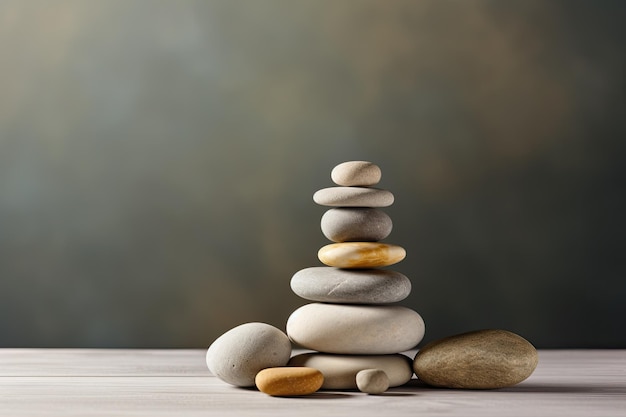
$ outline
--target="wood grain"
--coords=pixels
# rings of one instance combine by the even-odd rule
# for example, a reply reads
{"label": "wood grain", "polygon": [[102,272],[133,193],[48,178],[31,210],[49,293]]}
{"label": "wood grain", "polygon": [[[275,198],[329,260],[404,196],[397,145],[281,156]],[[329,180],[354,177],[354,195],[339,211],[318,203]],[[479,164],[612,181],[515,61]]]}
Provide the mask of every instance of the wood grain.
{"label": "wood grain", "polygon": [[426,387],[417,380],[379,396],[373,396],[354,391],[327,391],[301,398],[273,398],[255,390],[235,388],[210,375],[204,362],[205,350],[130,350],[2,349],[0,353],[0,416],[172,416],[251,416],[255,415],[280,416],[406,416],[429,415],[462,416],[626,416],[626,350],[570,350],[540,351],[539,367],[531,377],[517,386],[501,390],[473,391],[435,389]]}

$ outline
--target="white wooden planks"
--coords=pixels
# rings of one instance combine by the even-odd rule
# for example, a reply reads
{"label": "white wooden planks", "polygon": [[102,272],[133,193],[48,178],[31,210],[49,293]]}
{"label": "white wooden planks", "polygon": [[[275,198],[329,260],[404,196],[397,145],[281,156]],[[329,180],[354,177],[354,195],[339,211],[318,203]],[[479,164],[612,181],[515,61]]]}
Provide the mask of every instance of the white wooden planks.
{"label": "white wooden planks", "polygon": [[210,375],[204,363],[204,350],[160,350],[0,349],[0,416],[172,416],[344,416],[348,415],[371,416],[406,416],[429,415],[464,416],[626,416],[626,350],[592,350],[540,351],[540,366],[529,379],[514,387],[492,391],[467,391],[431,389],[414,380],[406,386],[393,389],[381,396],[369,396],[356,391],[340,392],[321,392],[305,398],[273,398],[254,390],[231,387]]}

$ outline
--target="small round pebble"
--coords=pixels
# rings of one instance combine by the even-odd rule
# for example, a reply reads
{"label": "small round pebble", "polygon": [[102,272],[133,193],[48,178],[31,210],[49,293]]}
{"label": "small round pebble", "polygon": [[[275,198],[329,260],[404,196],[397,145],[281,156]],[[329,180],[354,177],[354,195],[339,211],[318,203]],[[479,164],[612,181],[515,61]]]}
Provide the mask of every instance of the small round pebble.
{"label": "small round pebble", "polygon": [[349,161],[337,165],[331,172],[331,179],[337,184],[343,186],[369,186],[377,184],[380,180],[382,175],[379,167],[371,162],[365,161]]}
{"label": "small round pebble", "polygon": [[326,245],[318,250],[318,257],[321,262],[329,266],[341,268],[374,268],[388,266],[395,264],[403,260],[407,254],[403,247],[395,245],[376,242],[343,242]]}
{"label": "small round pebble", "polygon": [[451,336],[429,343],[418,352],[414,360],[413,367],[416,376],[421,380],[430,385],[439,387],[469,389],[493,389],[502,388],[514,385],[528,378],[535,369],[538,363],[538,355],[536,350],[527,340],[516,334],[505,330],[491,329],[470,332]]}
{"label": "small round pebble", "polygon": [[373,208],[333,208],[325,212],[321,219],[321,229],[324,235],[330,240],[336,242],[359,241],[377,241],[385,239],[391,233],[393,224],[391,219],[386,213],[381,210]]}
{"label": "small round pebble", "polygon": [[380,369],[366,369],[357,373],[356,378],[356,384],[359,390],[365,393],[372,394],[383,394],[389,387],[389,379],[386,373]]}
{"label": "small round pebble", "polygon": [[275,327],[265,323],[252,322],[243,324],[228,331],[214,341],[208,349],[206,356],[206,363],[212,374],[224,381],[235,386],[246,387],[255,386],[255,376],[260,370],[271,367],[278,367],[285,366],[291,357],[291,342],[285,333]]}
{"label": "small round pebble", "polygon": [[256,375],[255,382],[257,387],[260,391],[272,396],[303,396],[312,394],[320,389],[324,381],[324,377],[321,371],[317,369],[309,367],[278,367],[274,368],[269,368],[262,370]]}

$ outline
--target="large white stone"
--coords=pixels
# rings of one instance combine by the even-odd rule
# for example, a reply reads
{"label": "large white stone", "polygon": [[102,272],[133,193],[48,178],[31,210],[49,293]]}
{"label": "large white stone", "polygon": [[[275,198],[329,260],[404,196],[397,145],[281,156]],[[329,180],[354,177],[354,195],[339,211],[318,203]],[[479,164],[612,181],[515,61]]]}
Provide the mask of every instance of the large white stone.
{"label": "large white stone", "polygon": [[260,370],[271,367],[278,367],[285,366],[291,355],[291,343],[285,333],[269,324],[253,322],[243,324],[228,331],[215,340],[208,349],[206,356],[206,362],[211,373],[226,382],[236,386],[246,387],[255,385],[255,376]]}
{"label": "large white stone", "polygon": [[378,209],[372,208],[334,208],[325,212],[321,219],[321,229],[324,235],[330,240],[337,242],[360,241],[377,241],[387,238],[391,232],[393,224],[391,218],[384,212]]}
{"label": "large white stone", "polygon": [[406,351],[412,349],[422,340],[425,328],[423,320],[418,313],[408,308],[400,306],[379,306],[336,304],[312,303],[300,307],[292,313],[287,322],[287,334],[292,341],[303,347],[321,352],[343,354],[388,354]]}
{"label": "large white stone", "polygon": [[390,388],[403,385],[411,379],[413,372],[411,365],[411,359],[402,354],[382,355],[338,355],[318,353],[305,353],[294,356],[290,360],[287,366],[302,366],[311,367],[320,370],[324,376],[324,382],[321,389],[357,389],[356,376],[360,371],[368,369],[380,369],[388,376]]}
{"label": "large white stone", "polygon": [[411,293],[411,282],[406,276],[396,271],[380,269],[343,269],[331,267],[310,267],[296,272],[291,279],[291,288],[296,295],[308,300],[335,303],[370,304],[383,304],[397,302],[406,298]]}

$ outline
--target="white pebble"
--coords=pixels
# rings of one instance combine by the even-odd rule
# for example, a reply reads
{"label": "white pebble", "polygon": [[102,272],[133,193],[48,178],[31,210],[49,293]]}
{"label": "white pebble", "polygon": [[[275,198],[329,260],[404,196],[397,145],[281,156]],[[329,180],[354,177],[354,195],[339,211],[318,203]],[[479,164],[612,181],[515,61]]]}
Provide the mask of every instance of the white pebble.
{"label": "white pebble", "polygon": [[359,390],[365,393],[372,394],[383,394],[389,387],[389,379],[386,373],[380,369],[366,369],[357,373],[356,378],[356,383]]}
{"label": "white pebble", "polygon": [[377,184],[381,178],[381,169],[376,165],[367,161],[348,161],[338,165],[331,171],[331,178],[336,184],[344,186],[369,186]]}
{"label": "white pebble", "polygon": [[291,343],[285,333],[269,324],[252,322],[240,325],[226,332],[212,343],[206,354],[206,363],[212,374],[224,381],[232,385],[244,387],[255,385],[255,377],[258,372],[265,368],[285,366],[291,355]]}

